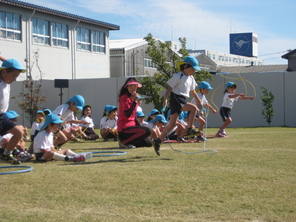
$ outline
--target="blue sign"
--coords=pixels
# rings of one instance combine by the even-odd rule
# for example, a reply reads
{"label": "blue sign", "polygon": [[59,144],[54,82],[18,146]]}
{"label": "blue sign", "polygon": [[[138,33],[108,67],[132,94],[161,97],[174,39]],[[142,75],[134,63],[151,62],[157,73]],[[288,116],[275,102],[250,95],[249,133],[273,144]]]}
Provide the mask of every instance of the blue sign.
{"label": "blue sign", "polygon": [[251,57],[254,56],[253,53],[253,40],[252,42],[253,37],[253,33],[237,33],[233,34],[230,34],[230,54],[233,54],[238,55]]}

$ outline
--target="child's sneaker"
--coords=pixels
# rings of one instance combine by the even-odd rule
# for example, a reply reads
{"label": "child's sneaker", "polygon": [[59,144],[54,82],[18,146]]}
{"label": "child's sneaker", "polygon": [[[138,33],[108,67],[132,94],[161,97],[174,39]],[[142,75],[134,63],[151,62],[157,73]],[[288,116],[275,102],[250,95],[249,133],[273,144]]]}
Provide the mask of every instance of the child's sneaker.
{"label": "child's sneaker", "polygon": [[73,161],[76,162],[85,162],[86,156],[85,154],[76,154],[78,155],[74,156]]}
{"label": "child's sneaker", "polygon": [[222,129],[220,133],[225,136],[227,135],[225,129],[223,129],[223,131]]}
{"label": "child's sneaker", "polygon": [[214,136],[217,137],[225,137],[225,135],[223,135],[219,130],[218,133]]}
{"label": "child's sneaker", "polygon": [[108,142],[108,138],[104,138],[103,141],[104,142]]}
{"label": "child's sneaker", "polygon": [[186,133],[187,137],[193,137],[200,134],[200,132],[195,130],[196,129],[188,129],[187,134]]}
{"label": "child's sneaker", "polygon": [[200,141],[207,141],[207,139],[202,135],[197,135],[195,138]]}
{"label": "child's sneaker", "polygon": [[19,164],[22,162],[18,160],[15,158],[15,156],[14,158],[12,154],[8,155],[6,155],[2,154],[1,159],[6,161],[12,164]]}
{"label": "child's sneaker", "polygon": [[160,149],[160,144],[162,143],[160,143],[158,138],[154,139],[153,138],[153,142],[154,150],[159,157],[160,155],[160,151],[159,153]]}
{"label": "child's sneaker", "polygon": [[131,145],[133,144],[126,145],[122,144],[119,139],[118,141],[120,150],[121,149],[133,149],[137,147],[135,146]]}

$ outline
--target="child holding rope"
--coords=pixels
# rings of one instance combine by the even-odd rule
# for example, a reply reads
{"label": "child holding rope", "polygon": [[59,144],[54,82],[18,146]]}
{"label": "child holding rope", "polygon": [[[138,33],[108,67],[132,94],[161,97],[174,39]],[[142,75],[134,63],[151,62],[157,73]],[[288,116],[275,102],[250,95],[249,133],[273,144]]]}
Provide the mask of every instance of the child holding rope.
{"label": "child holding rope", "polygon": [[[206,96],[209,92],[209,90],[213,89],[209,83],[205,81],[202,81],[197,88],[197,93],[199,98],[201,102],[200,109],[203,110],[205,106],[209,108],[212,112],[212,113],[216,113],[217,112],[209,103],[206,98]],[[195,120],[199,123],[198,132],[200,133],[195,138],[201,141],[205,141],[206,140],[204,136],[203,135],[203,130],[206,123],[206,122],[202,116],[203,115],[197,115]],[[197,102],[196,101],[194,97],[191,102],[192,103],[198,106]]]}
{"label": "child holding rope", "polygon": [[224,92],[223,102],[221,107],[220,110],[220,114],[224,123],[222,125],[218,131],[216,135],[216,137],[226,137],[227,135],[225,131],[225,129],[232,121],[231,115],[231,111],[233,107],[234,101],[241,100],[248,100],[246,99],[252,100],[255,98],[254,97],[243,95],[245,94],[239,93],[235,94],[235,93],[237,86],[234,82],[229,82],[226,84],[226,88]]}
{"label": "child holding rope", "polygon": [[52,113],[54,113],[58,115],[63,121],[63,125],[61,126],[61,130],[56,133],[56,138],[55,144],[56,146],[60,146],[67,141],[71,140],[75,141],[79,141],[76,139],[74,134],[76,130],[76,126],[73,126],[73,129],[71,124],[82,124],[86,125],[89,123],[84,120],[78,120],[76,117],[76,111],[78,110],[82,110],[84,105],[85,100],[84,100],[83,96],[79,95],[75,95],[65,103],[57,107]]}

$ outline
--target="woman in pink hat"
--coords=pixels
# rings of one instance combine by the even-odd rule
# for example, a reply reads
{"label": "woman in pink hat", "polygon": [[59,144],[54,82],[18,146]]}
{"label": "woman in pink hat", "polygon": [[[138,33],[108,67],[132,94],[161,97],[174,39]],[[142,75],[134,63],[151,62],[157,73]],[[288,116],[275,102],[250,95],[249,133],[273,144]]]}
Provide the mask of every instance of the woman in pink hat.
{"label": "woman in pink hat", "polygon": [[126,81],[119,92],[118,120],[117,125],[118,135],[120,147],[128,148],[143,147],[151,147],[152,143],[150,139],[151,131],[148,127],[141,126],[138,122],[136,118],[136,113],[138,105],[138,100],[139,96],[138,91],[142,85],[138,82],[136,78],[130,77]]}

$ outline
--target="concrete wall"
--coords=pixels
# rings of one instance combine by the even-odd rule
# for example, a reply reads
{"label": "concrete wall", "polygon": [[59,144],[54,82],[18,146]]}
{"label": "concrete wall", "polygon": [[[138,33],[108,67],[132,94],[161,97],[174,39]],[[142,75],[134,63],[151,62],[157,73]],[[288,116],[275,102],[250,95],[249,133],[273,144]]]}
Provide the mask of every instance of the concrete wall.
{"label": "concrete wall", "polygon": [[[225,75],[227,76],[214,75],[211,84],[214,89],[210,91],[207,97],[208,101],[214,106],[216,105],[219,109],[222,103],[224,87],[227,82],[232,81],[238,84],[237,92],[245,93],[251,96],[256,96],[255,100],[240,100],[234,103],[232,114],[233,121],[229,127],[250,127],[269,126],[261,113],[263,107],[260,101],[262,96],[261,85],[274,94],[275,100],[273,104],[274,110],[274,118],[272,119],[271,126],[283,126],[296,127],[296,121],[295,114],[296,106],[296,101],[294,97],[294,91],[296,79],[296,72],[284,72],[282,73],[266,73],[234,75]],[[103,114],[103,109],[105,105],[117,105],[117,98],[118,92],[124,83],[126,78],[107,78],[105,79],[97,79],[69,80],[69,88],[63,90],[62,102],[65,102],[74,95],[79,94],[83,95],[87,104],[91,104],[93,108],[93,118],[97,127]],[[40,105],[44,108],[55,109],[60,103],[60,88],[54,88],[54,80],[43,80],[42,93],[47,96],[47,102]],[[214,114],[210,113],[208,116],[208,127],[219,127],[222,123],[219,113]],[[19,123],[30,127],[30,125],[17,105],[15,99],[11,99],[9,109],[15,110],[22,115],[19,119]],[[24,89],[22,87],[22,82],[14,82],[11,86],[11,96],[15,96]],[[142,107],[145,114],[148,114],[154,108],[152,104],[143,104]]]}

